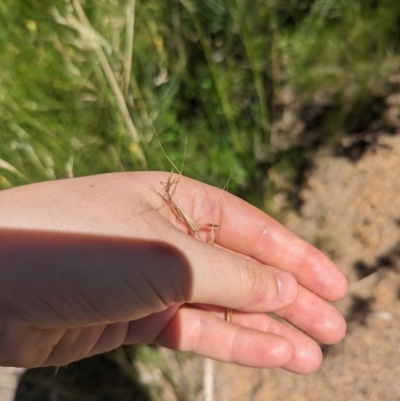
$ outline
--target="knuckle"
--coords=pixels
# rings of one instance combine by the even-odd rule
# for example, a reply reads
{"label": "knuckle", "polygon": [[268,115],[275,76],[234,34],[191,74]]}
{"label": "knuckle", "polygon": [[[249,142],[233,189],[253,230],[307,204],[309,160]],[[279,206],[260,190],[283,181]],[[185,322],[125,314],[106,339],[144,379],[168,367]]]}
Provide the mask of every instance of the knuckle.
{"label": "knuckle", "polygon": [[249,295],[249,302],[251,305],[264,303],[267,297],[270,297],[274,287],[272,278],[267,269],[263,269],[263,267],[259,266],[256,262],[249,259],[244,259],[244,262],[240,269],[240,277],[241,283],[244,289]]}
{"label": "knuckle", "polygon": [[250,254],[254,256],[256,258],[264,253],[266,248],[268,247],[271,237],[272,231],[273,231],[271,226],[270,225],[266,225],[259,229],[259,233],[256,240],[254,241],[252,249]]}
{"label": "knuckle", "polygon": [[205,333],[207,330],[207,323],[206,319],[202,318],[200,318],[192,328],[190,332],[189,339],[189,344],[190,344],[189,348],[191,352],[197,353],[201,353],[202,349],[203,340],[205,335]]}

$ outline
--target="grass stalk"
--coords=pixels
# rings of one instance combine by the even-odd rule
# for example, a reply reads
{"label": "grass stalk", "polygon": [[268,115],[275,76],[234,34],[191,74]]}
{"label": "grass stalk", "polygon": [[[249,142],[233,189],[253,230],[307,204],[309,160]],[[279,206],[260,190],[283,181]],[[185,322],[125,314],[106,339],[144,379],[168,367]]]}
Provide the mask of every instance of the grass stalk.
{"label": "grass stalk", "polygon": [[20,178],[21,178],[24,180],[28,179],[17,169],[12,165],[4,160],[0,158],[0,169],[2,169],[14,174]]}
{"label": "grass stalk", "polygon": [[124,81],[123,92],[127,101],[129,91],[131,74],[132,74],[132,66],[133,46],[134,36],[135,16],[135,12],[136,0],[127,0],[126,23],[126,36],[124,56],[123,67],[123,75]]}
{"label": "grass stalk", "polygon": [[[148,169],[148,165],[141,143],[141,139],[131,117],[122,91],[118,84],[117,80],[108,60],[101,45],[98,41],[95,41],[94,46],[94,50],[97,56],[115,97],[119,109],[129,134],[136,146],[136,153],[141,165],[144,170]],[[90,32],[96,34],[90,22],[87,17],[79,0],[72,0],[74,8],[81,22]],[[97,34],[92,36],[97,37]]]}

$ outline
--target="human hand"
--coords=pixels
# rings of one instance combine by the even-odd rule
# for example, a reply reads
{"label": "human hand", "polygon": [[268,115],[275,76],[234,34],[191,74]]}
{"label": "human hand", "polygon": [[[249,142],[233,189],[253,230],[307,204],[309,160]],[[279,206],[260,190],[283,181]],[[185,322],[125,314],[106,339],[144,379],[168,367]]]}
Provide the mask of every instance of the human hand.
{"label": "human hand", "polygon": [[[30,185],[0,192],[0,364],[29,367],[65,364],[130,343],[154,343],[171,348],[194,352],[211,358],[256,367],[281,367],[297,373],[307,373],[316,369],[322,361],[321,351],[315,340],[329,344],[339,341],[345,335],[345,322],[341,315],[327,302],[343,297],[347,288],[346,280],[336,267],[320,252],[290,232],[261,211],[221,190],[181,176],[173,196],[174,202],[191,216],[199,228],[199,239],[189,236],[187,227],[157,192],[161,187],[160,182],[168,179],[168,173],[147,172],[102,175]],[[299,329],[290,328],[264,312],[272,312]],[[226,308],[233,308],[233,322],[229,323],[224,320]],[[206,244],[215,231],[215,247]]]}

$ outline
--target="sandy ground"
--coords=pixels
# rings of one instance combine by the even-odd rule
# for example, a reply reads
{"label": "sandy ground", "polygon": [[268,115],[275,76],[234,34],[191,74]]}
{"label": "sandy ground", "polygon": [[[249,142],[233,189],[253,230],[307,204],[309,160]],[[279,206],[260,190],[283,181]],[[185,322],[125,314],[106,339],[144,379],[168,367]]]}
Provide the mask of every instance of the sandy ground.
{"label": "sandy ground", "polygon": [[388,135],[382,134],[358,161],[354,162],[346,158],[321,153],[317,158],[315,168],[311,173],[301,195],[304,202],[300,214],[292,213],[285,218],[285,225],[310,242],[315,244],[332,258],[347,276],[350,284],[350,294],[337,305],[348,321],[348,334],[340,344],[324,348],[325,358],[322,368],[309,376],[300,376],[281,370],[264,371],[243,368],[232,365],[218,364],[217,393],[216,399],[221,401],[242,400],[254,401],[281,400],[311,401],[315,400],[356,401],[400,400],[400,394],[400,216],[400,135]]}
{"label": "sandy ground", "polygon": [[216,368],[217,374],[216,400],[275,401],[286,400],[307,401],[328,400],[341,401],[389,401],[400,400],[400,190],[400,75],[391,77],[392,92],[386,99],[386,108],[380,121],[373,124],[368,132],[346,138],[340,151],[320,151],[300,193],[303,203],[299,213],[292,212],[284,218],[284,225],[315,245],[331,257],[348,278],[350,289],[346,298],[336,304],[348,321],[348,333],[344,340],[337,345],[323,348],[325,358],[322,367],[316,372],[307,376],[299,376],[279,369],[267,371],[250,369],[219,363]]}

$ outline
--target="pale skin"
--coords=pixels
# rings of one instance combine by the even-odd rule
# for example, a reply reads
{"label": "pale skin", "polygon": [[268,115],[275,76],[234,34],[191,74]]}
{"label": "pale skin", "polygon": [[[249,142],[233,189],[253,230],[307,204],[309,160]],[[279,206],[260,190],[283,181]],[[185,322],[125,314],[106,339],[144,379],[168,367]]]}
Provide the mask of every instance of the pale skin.
{"label": "pale skin", "polygon": [[[193,218],[200,230],[200,238],[194,238],[158,192],[170,174],[163,172],[139,172],[101,175],[29,185],[0,192],[0,365],[31,367],[64,365],[89,356],[114,349],[122,344],[149,343],[195,353],[219,360],[260,368],[280,367],[301,374],[312,372],[320,366],[323,357],[316,341],[328,344],[336,343],[345,336],[346,325],[344,319],[330,303],[344,296],[347,289],[346,279],[333,263],[319,251],[289,231],[269,216],[240,199],[219,189],[182,177],[173,195],[175,203]],[[282,323],[265,312],[272,312],[292,324],[296,329]],[[225,321],[226,308],[233,308],[232,323]],[[215,246],[206,244],[212,235]]]}

